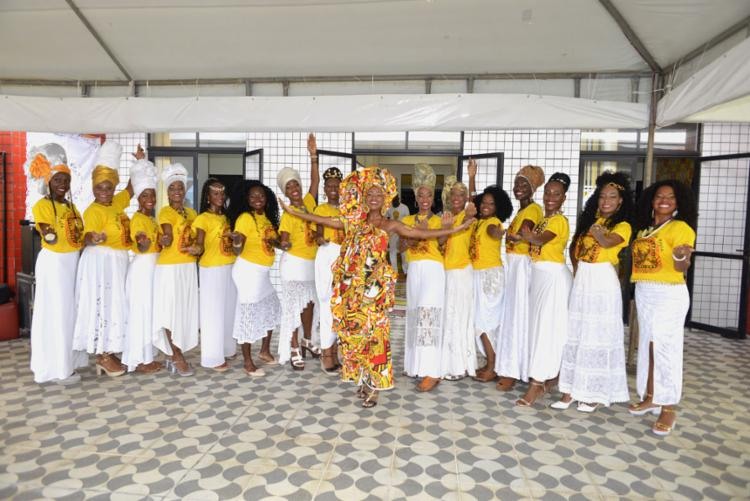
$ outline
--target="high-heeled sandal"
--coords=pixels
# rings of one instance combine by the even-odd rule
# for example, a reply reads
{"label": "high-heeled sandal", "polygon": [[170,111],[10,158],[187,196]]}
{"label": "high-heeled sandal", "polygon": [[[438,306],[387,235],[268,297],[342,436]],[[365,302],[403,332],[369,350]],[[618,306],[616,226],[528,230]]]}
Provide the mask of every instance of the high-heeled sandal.
{"label": "high-heeled sandal", "polygon": [[671,408],[667,408],[662,408],[660,416],[654,424],[651,430],[655,435],[660,436],[666,436],[670,434],[672,430],[676,427],[676,423],[674,420],[671,425],[667,425],[663,423],[659,420],[663,414],[675,414],[675,411]]}
{"label": "high-heeled sandal", "polygon": [[377,405],[379,391],[372,389],[363,401],[361,405],[364,408],[371,408]]}
{"label": "high-heeled sandal", "polygon": [[96,366],[96,372],[97,376],[101,375],[104,373],[110,377],[117,377],[125,374],[126,370],[122,367],[121,363],[114,358],[113,355],[105,353],[97,357]]}
{"label": "high-heeled sandal", "polygon": [[305,367],[305,363],[304,359],[300,353],[300,348],[291,347],[291,353],[290,364],[294,370],[303,370]]}
{"label": "high-heeled sandal", "polygon": [[181,364],[176,363],[173,359],[166,359],[166,368],[169,373],[174,375],[178,375],[181,377],[188,377],[194,375],[194,371],[188,362],[183,359]]}
{"label": "high-heeled sandal", "polygon": [[320,358],[321,362],[321,368],[324,373],[329,375],[333,375],[337,373],[340,369],[340,365],[335,363],[330,367],[326,367],[324,361],[333,361],[333,354],[323,353]]}
{"label": "high-heeled sandal", "polygon": [[[535,381],[530,381],[530,387],[525,396],[515,401],[515,405],[522,407],[531,407],[538,398],[544,395],[545,391],[545,387],[544,383]],[[541,388],[533,398],[527,396],[530,392],[532,388]]]}
{"label": "high-heeled sandal", "polygon": [[307,351],[311,354],[314,359],[318,359],[321,355],[321,351],[320,347],[313,344],[311,340],[303,337],[300,342],[300,349],[301,347],[303,357],[305,357]]}
{"label": "high-heeled sandal", "polygon": [[650,413],[656,415],[660,413],[662,409],[661,406],[654,405],[650,399],[654,396],[648,392],[646,395],[646,400],[642,401],[637,404],[630,405],[628,408],[629,413],[634,416],[642,416]]}
{"label": "high-heeled sandal", "polygon": [[368,395],[368,393],[367,389],[364,385],[360,385],[357,389],[356,394],[357,398],[361,399],[365,399]]}

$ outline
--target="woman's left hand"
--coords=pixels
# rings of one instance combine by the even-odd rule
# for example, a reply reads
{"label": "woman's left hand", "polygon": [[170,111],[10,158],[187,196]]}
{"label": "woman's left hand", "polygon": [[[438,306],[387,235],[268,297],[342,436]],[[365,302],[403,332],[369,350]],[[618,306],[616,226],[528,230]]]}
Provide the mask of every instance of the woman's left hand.
{"label": "woman's left hand", "polygon": [[695,249],[689,245],[685,244],[674,248],[672,253],[674,258],[678,261],[683,261],[690,258]]}

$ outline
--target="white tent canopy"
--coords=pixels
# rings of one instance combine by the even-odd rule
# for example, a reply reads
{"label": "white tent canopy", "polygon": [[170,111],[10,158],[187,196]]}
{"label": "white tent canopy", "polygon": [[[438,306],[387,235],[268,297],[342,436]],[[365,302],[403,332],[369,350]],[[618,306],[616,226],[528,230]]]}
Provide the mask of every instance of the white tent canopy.
{"label": "white tent canopy", "polygon": [[[358,96],[348,103],[355,118],[378,123],[377,130],[413,128],[610,127],[645,127],[642,103],[649,103],[652,73],[668,75],[667,87],[679,82],[746,37],[750,16],[749,0],[377,0],[5,0],[0,3],[0,46],[13,49],[0,51],[0,127],[13,130],[120,131],[137,126],[139,131],[181,130],[201,124],[201,130],[240,130],[274,127],[278,130],[300,130],[306,122],[327,130],[351,124],[324,96]],[[308,99],[291,99],[304,96],[322,99],[313,106]],[[461,100],[458,96],[481,95],[482,99]],[[415,98],[442,95],[437,101]],[[57,97],[64,100],[38,100],[30,98]]]}
{"label": "white tent canopy", "polygon": [[678,122],[750,122],[750,37],[693,75],[685,82],[671,91],[659,102],[657,124],[663,126]]}

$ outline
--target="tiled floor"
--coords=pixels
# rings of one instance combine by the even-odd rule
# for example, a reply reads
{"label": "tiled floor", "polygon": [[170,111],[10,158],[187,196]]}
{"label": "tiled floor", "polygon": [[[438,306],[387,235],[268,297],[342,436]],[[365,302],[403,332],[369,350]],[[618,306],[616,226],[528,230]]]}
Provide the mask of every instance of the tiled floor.
{"label": "tiled floor", "polygon": [[[586,416],[573,409],[558,411],[539,405],[531,410],[513,407],[523,388],[503,395],[492,386],[467,380],[441,383],[433,393],[416,393],[413,380],[402,376],[374,409],[360,409],[352,386],[341,384],[308,360],[308,368],[298,373],[286,366],[271,368],[267,378],[246,378],[238,360],[230,372],[219,374],[199,369],[193,378],[177,378],[164,373],[113,378],[95,377],[91,368],[82,371],[83,383],[70,387],[34,384],[28,368],[28,340],[0,342],[0,499],[251,499],[462,499],[731,499],[750,498],[750,345],[701,332],[687,332],[685,356],[685,393],[674,434],[659,440],[648,431],[653,418],[632,418],[621,404]],[[396,311],[393,331],[395,371],[402,372],[403,317]],[[197,352],[189,358],[197,365]]]}

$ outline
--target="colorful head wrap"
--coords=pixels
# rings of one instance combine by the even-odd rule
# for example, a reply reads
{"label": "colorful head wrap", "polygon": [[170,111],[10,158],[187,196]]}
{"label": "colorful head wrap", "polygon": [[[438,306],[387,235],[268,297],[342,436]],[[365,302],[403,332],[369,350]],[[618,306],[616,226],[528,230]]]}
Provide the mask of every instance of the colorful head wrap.
{"label": "colorful head wrap", "polygon": [[284,167],[278,172],[277,177],[277,184],[281,192],[285,194],[286,186],[290,181],[295,180],[301,185],[301,179],[300,175],[298,171],[290,167]]}
{"label": "colorful head wrap", "polygon": [[464,190],[468,194],[468,187],[463,183],[458,181],[455,175],[450,175],[445,179],[441,196],[442,201],[444,210],[448,210],[449,206],[450,194],[453,188],[458,187]]}
{"label": "colorful head wrap", "polygon": [[67,159],[65,151],[59,144],[53,143],[48,143],[40,146],[31,148],[26,162],[24,168],[28,176],[38,184],[37,188],[42,194],[46,195],[48,191],[48,183],[53,176],[58,173],[66,173],[70,175],[71,171],[67,164]]}
{"label": "colorful head wrap", "polygon": [[323,180],[334,179],[343,180],[343,175],[341,170],[336,167],[330,167],[324,171],[323,176]]}
{"label": "colorful head wrap", "polygon": [[436,184],[436,176],[434,170],[429,164],[423,163],[415,164],[415,172],[413,178],[412,184],[414,191],[421,187],[426,187],[433,191],[434,191]]}
{"label": "colorful head wrap", "polygon": [[131,167],[130,174],[130,178],[134,193],[134,197],[137,199],[146,189],[156,189],[157,185],[157,173],[154,164],[144,159],[142,159],[135,162]]}
{"label": "colorful head wrap", "polygon": [[167,189],[172,183],[179,181],[183,183],[185,190],[189,190],[187,171],[183,165],[179,163],[175,163],[169,165],[162,170],[162,180],[164,185]]}
{"label": "colorful head wrap", "polygon": [[92,172],[92,186],[95,186],[103,182],[108,181],[112,183],[115,188],[119,182],[119,176],[116,170],[110,168],[102,165],[97,165]]}
{"label": "colorful head wrap", "polygon": [[517,173],[516,177],[521,177],[527,180],[532,188],[532,192],[536,191],[539,187],[543,185],[545,181],[545,177],[543,169],[541,167],[533,165],[526,165],[521,168]]}
{"label": "colorful head wrap", "polygon": [[339,207],[342,215],[351,223],[355,224],[364,221],[367,217],[365,198],[368,189],[375,186],[381,188],[384,193],[384,201],[382,211],[384,215],[397,193],[396,180],[387,169],[372,166],[350,173],[342,182],[340,188],[340,203]]}

